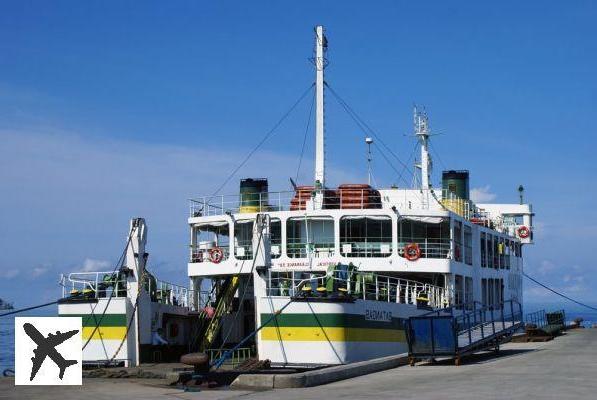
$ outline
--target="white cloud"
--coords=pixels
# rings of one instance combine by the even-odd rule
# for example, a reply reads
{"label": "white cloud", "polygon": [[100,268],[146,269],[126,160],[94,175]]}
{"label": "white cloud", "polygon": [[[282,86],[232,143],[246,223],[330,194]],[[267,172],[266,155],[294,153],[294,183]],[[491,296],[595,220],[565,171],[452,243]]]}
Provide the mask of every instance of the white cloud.
{"label": "white cloud", "polygon": [[44,266],[40,266],[42,267],[36,267],[31,270],[30,277],[33,278],[37,278],[43,275],[47,272],[48,272],[49,268]]}
{"label": "white cloud", "polygon": [[0,278],[5,279],[10,279],[14,278],[18,276],[20,272],[18,269],[8,269],[6,270],[0,270]]}
{"label": "white cloud", "polygon": [[542,261],[541,261],[540,265],[537,269],[537,270],[541,275],[545,275],[549,274],[555,270],[556,270],[556,267],[554,263],[549,260],[544,260]]}
{"label": "white cloud", "polygon": [[81,269],[84,272],[89,272],[106,271],[114,269],[110,262],[106,260],[99,260],[88,258],[86,258],[83,262]]}
{"label": "white cloud", "polygon": [[486,185],[486,186],[475,188],[470,189],[470,196],[472,201],[476,203],[483,203],[493,201],[497,197],[495,193],[490,192],[490,185]]}

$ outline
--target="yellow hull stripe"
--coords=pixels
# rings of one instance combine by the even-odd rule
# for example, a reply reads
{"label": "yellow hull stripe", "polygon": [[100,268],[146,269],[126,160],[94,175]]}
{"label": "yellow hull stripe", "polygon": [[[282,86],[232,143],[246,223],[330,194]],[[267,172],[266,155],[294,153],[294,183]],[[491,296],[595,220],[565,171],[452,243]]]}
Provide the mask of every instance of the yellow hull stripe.
{"label": "yellow hull stripe", "polygon": [[126,335],[126,327],[98,327],[94,334],[94,327],[83,327],[82,335],[84,340],[88,340],[91,336],[93,332],[92,340],[101,340],[99,339],[108,340],[122,340]]}
{"label": "yellow hull stripe", "polygon": [[324,341],[347,342],[405,342],[406,340],[404,331],[393,329],[344,328],[339,327],[266,327],[261,330],[261,340],[268,341]]}

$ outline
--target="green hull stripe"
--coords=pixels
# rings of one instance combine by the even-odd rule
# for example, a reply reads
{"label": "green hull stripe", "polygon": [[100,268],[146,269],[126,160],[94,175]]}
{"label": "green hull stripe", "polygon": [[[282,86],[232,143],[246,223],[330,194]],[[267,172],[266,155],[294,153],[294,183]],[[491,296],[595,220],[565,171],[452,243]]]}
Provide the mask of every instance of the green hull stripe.
{"label": "green hull stripe", "polygon": [[[338,314],[330,313],[326,314],[300,313],[290,314],[282,314],[278,315],[265,326],[270,327],[334,327],[357,328],[382,329],[404,329],[404,319],[400,318],[392,318],[391,321],[381,321],[367,320],[364,315],[352,314]],[[272,317],[272,314],[264,313],[261,316],[261,322],[264,323]]]}
{"label": "green hull stripe", "polygon": [[94,327],[98,325],[102,327],[119,327],[127,325],[127,319],[125,314],[103,314],[103,318],[100,312],[99,314],[61,314],[58,316],[65,317],[82,317],[82,327]]}

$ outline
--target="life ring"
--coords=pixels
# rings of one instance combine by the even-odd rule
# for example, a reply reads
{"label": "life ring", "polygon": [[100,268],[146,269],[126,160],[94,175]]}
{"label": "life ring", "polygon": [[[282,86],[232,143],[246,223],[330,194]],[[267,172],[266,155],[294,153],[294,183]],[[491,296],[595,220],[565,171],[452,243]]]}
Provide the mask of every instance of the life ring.
{"label": "life ring", "polygon": [[421,254],[421,251],[417,243],[413,243],[406,245],[404,248],[404,255],[407,260],[411,261],[415,261],[420,258]]}
{"label": "life ring", "polygon": [[516,231],[518,236],[523,239],[528,238],[530,235],[530,230],[528,227],[524,226],[519,226]]}
{"label": "life ring", "polygon": [[222,249],[218,247],[209,250],[209,255],[211,262],[216,264],[220,263],[223,259],[224,258],[224,254]]}

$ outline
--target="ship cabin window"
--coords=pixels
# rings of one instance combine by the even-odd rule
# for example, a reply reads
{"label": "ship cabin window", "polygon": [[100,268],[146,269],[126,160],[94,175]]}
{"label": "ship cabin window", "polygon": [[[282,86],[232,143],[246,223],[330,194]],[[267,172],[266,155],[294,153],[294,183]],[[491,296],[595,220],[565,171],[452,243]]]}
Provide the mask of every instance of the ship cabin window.
{"label": "ship cabin window", "polygon": [[459,275],[455,275],[454,283],[454,287],[455,305],[458,306],[462,305],[464,302],[464,283],[463,276]]}
{"label": "ship cabin window", "polygon": [[487,236],[487,259],[488,261],[487,266],[490,268],[494,268],[493,245],[493,235],[492,235],[488,233]]}
{"label": "ship cabin window", "polygon": [[252,259],[253,255],[252,245],[254,221],[252,220],[239,220],[234,222],[234,251],[236,259],[241,260],[248,260]]}
{"label": "ship cabin window", "polygon": [[271,252],[271,258],[275,259],[280,257],[282,253],[282,240],[281,223],[280,219],[272,218],[270,221],[270,230]]}
{"label": "ship cabin window", "polygon": [[493,249],[494,263],[494,267],[495,269],[499,269],[500,265],[499,250],[499,239],[496,235],[493,238]]}
{"label": "ship cabin window", "polygon": [[454,253],[453,257],[455,261],[459,262],[463,262],[463,256],[462,233],[462,222],[458,221],[454,221],[454,232],[453,236],[454,240]]}
{"label": "ship cabin window", "polygon": [[485,306],[496,306],[504,301],[504,288],[503,279],[494,279],[490,278],[481,280],[482,288],[482,300]]}
{"label": "ship cabin window", "polygon": [[465,277],[465,292],[464,301],[466,305],[466,310],[471,310],[473,307],[473,281],[472,277]]}
{"label": "ship cabin window", "polygon": [[194,243],[191,247],[191,262],[195,263],[206,262],[212,262],[213,258],[218,253],[213,250],[219,248],[222,253],[222,257],[218,262],[229,258],[229,223],[226,221],[215,221],[217,222],[202,223],[193,227]]}
{"label": "ship cabin window", "polygon": [[499,259],[499,263],[500,269],[505,269],[505,262],[506,256],[505,258],[506,251],[505,244],[505,240],[503,237],[499,237],[498,246]]}
{"label": "ship cabin window", "polygon": [[287,237],[286,241],[287,249],[287,256],[291,258],[307,258],[310,254],[314,257],[329,257],[334,256],[335,248],[334,221],[332,217],[323,216],[321,217],[309,217],[289,218],[287,221]]}
{"label": "ship cabin window", "polygon": [[505,243],[504,250],[505,248],[504,264],[504,268],[509,269],[510,269],[511,265],[511,257],[513,254],[513,242],[508,239],[505,239]]}
{"label": "ship cabin window", "polygon": [[472,265],[473,263],[472,244],[472,230],[470,226],[466,225],[464,227],[464,241],[463,245],[464,253],[464,262],[468,265]]}
{"label": "ship cabin window", "polygon": [[486,234],[485,232],[481,232],[480,237],[480,247],[481,263],[481,267],[486,269],[487,265],[487,261],[486,240]]}
{"label": "ship cabin window", "polygon": [[398,226],[398,252],[400,256],[404,257],[404,249],[408,244],[417,243],[421,251],[421,257],[426,258],[448,258],[450,250],[450,230],[448,221],[439,221],[435,223],[425,222],[404,218],[399,221]]}
{"label": "ship cabin window", "polygon": [[340,251],[342,256],[349,257],[387,257],[391,255],[392,251],[392,221],[390,216],[345,216],[340,219]]}

